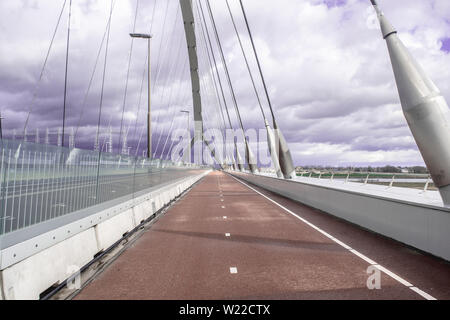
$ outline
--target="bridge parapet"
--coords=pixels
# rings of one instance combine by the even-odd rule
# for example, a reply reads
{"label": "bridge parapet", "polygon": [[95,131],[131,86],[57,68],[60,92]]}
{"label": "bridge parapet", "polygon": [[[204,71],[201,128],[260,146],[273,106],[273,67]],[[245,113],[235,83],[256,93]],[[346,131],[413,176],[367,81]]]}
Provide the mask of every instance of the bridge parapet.
{"label": "bridge parapet", "polygon": [[3,140],[0,152],[0,291],[5,299],[36,299],[47,288],[68,278],[67,269],[71,266],[81,267],[93,259],[96,254],[105,250],[144,221],[149,219],[158,211],[200,179],[210,170],[206,167],[167,161],[77,149],[71,149],[25,142]]}

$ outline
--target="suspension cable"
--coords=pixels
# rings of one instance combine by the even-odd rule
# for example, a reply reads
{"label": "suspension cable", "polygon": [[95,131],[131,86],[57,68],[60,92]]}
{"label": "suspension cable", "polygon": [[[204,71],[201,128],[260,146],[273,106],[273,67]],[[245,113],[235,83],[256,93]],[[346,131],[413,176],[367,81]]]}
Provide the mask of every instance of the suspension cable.
{"label": "suspension cable", "polygon": [[239,34],[231,9],[229,5],[229,1],[227,0],[226,1],[226,3],[232,22],[235,32],[237,38],[244,58],[249,75],[251,80],[256,97],[260,108],[260,110],[265,121],[266,121],[266,118],[257,89],[255,83],[249,63]]}
{"label": "suspension cable", "polygon": [[[184,87],[186,90],[184,90],[184,92],[180,100],[180,105],[183,106],[184,106],[183,102],[187,99],[189,94],[189,90],[187,90],[187,86],[186,84]],[[169,147],[167,150],[166,159],[169,159],[171,154],[171,149],[172,151],[175,140],[171,139],[171,142]],[[165,150],[166,149],[163,149],[163,154]],[[176,127],[176,131],[178,128],[179,127]],[[178,111],[180,111],[181,107]],[[175,124],[175,121],[174,122]],[[189,142],[190,144],[190,141]]]}
{"label": "suspension cable", "polygon": [[[172,139],[171,142],[170,147],[169,145],[168,151],[166,155],[166,159],[169,159],[172,151],[173,150],[174,142],[177,141]],[[188,100],[189,92],[190,94],[189,89],[188,91],[186,87],[186,90],[183,94],[183,96],[181,100],[181,104],[184,106],[186,104],[182,104],[187,98]],[[188,126],[188,131],[190,132],[189,128]],[[191,141],[187,142],[190,143],[191,143]],[[187,87],[187,86],[188,85],[184,86]],[[178,129],[178,127],[175,128]],[[187,81],[186,83],[188,83]],[[179,111],[181,111],[180,109]]]}
{"label": "suspension cable", "polygon": [[[109,130],[111,129],[112,130],[111,124],[113,115],[112,112],[108,121],[108,123],[106,127],[106,133],[104,138],[103,141],[101,148],[101,150],[104,150],[105,147],[107,142]],[[111,148],[112,150],[112,145]]]}
{"label": "suspension cable", "polygon": [[166,5],[164,18],[162,32],[161,36],[161,40],[159,44],[158,54],[157,58],[156,75],[155,81],[157,80],[160,68],[160,60],[161,54],[163,50],[162,45],[164,42],[164,34],[165,34],[167,18],[168,14],[170,1],[166,1]]}
{"label": "suspension cable", "polygon": [[262,81],[264,89],[269,106],[271,114],[273,119],[273,124],[275,130],[277,127],[270,97],[268,91],[265,79],[263,74],[262,69],[253,38],[249,24],[247,17],[242,0],[239,0],[243,15],[251,42],[253,50],[257,63],[259,71]]}
{"label": "suspension cable", "polygon": [[199,21],[200,21],[201,33],[203,41],[203,47],[206,52],[206,53],[208,60],[209,65],[208,66],[209,72],[209,76],[212,81],[215,94],[220,111],[220,112],[224,126],[224,133],[226,129],[225,118],[222,103],[220,99],[220,96],[218,91],[218,87],[216,81],[215,75],[213,71],[213,67],[207,41],[206,38],[205,33],[199,12],[198,6],[196,6],[197,11],[196,11]]}
{"label": "suspension cable", "polygon": [[[229,112],[228,106],[223,88],[222,82],[220,76],[217,65],[217,61],[214,53],[212,43],[206,21],[202,5],[200,1],[201,0],[198,0],[200,6],[202,18],[204,25],[205,25],[206,33],[211,50],[213,60],[215,68],[214,68],[216,72],[220,88],[225,107],[226,112],[228,119],[230,127],[230,129],[233,129],[233,127],[231,119]],[[198,10],[198,5],[197,8]]]}
{"label": "suspension cable", "polygon": [[[143,91],[143,87],[145,80],[147,71],[148,57],[149,52],[146,53],[146,58],[144,64],[141,83],[139,94],[138,107],[136,115],[136,119],[134,127],[133,137],[133,141],[135,141],[136,137],[138,123],[141,106]],[[152,13],[152,18],[150,22],[150,29],[149,34],[151,34],[153,29],[154,21],[155,14],[158,0],[155,0],[154,3]]]}
{"label": "suspension cable", "polygon": [[[129,76],[130,72],[132,55],[133,51],[134,42],[134,38],[131,38],[130,50],[128,62],[127,74],[126,79],[124,96],[122,109],[121,120],[119,139],[119,154],[120,152],[120,148],[123,130],[123,124],[124,116],[126,105],[127,96],[129,80]],[[136,0],[136,5],[134,21],[133,26],[133,32],[134,34],[135,30],[137,18],[139,6],[139,0]]]}
{"label": "suspension cable", "polygon": [[[233,86],[231,80],[224,54],[214,18],[210,4],[210,0],[206,0],[206,2],[210,17],[218,46],[226,76],[230,90],[235,110],[241,129],[246,150],[250,151],[242,120],[238,106]],[[235,146],[236,148],[236,142]],[[201,5],[201,0],[200,3]]]}
{"label": "suspension cable", "polygon": [[[172,107],[172,114],[170,128],[169,126],[168,131],[163,148],[160,155],[160,158],[163,158],[163,156],[168,139],[169,138],[171,129],[172,129],[174,120],[176,116],[176,111],[177,111],[175,107]],[[178,88],[176,97],[174,97],[173,101],[175,106],[175,102],[178,101],[181,91],[182,93],[182,88],[181,83],[186,71],[186,60],[185,60],[183,65],[180,79],[178,81]],[[167,107],[170,108],[172,97],[171,97],[168,102]]]}
{"label": "suspension cable", "polygon": [[64,1],[64,2],[58,18],[57,23],[52,36],[43,65],[41,69],[40,75],[38,81],[38,82],[35,88],[30,106],[24,126],[23,135],[25,138],[25,134],[28,126],[30,116],[33,110],[34,104],[37,97],[37,92],[44,74],[46,67],[53,45],[61,20],[62,16],[64,12],[67,1],[67,0]]}
{"label": "suspension cable", "polygon": [[[104,88],[105,79],[107,62],[109,43],[110,38],[111,22],[108,26],[107,40],[105,50],[105,56],[103,72],[102,81],[101,93],[100,100],[98,120],[97,130],[95,143],[98,148],[97,174],[96,195],[96,199],[98,199],[99,185],[98,181],[99,179],[100,173],[101,155],[102,151],[100,145],[99,137],[101,120],[103,102]],[[109,20],[111,21],[112,17],[113,7],[114,2],[111,0],[110,15]]]}
{"label": "suspension cable", "polygon": [[147,55],[142,76],[139,94],[138,105],[138,109],[136,115],[136,119],[134,127],[133,140],[135,140],[136,136],[137,128],[139,117],[141,106],[143,92],[143,88],[147,71],[146,69],[147,65],[148,55]]}
{"label": "suspension cable", "polygon": [[71,32],[70,26],[71,22],[72,4],[72,0],[70,0],[69,7],[68,28],[67,37],[66,52],[65,71],[65,75],[64,96],[63,111],[62,132],[62,147],[64,147],[65,135],[65,131],[66,109],[67,93],[68,73],[69,56],[70,34],[70,30]]}
{"label": "suspension cable", "polygon": [[[215,69],[224,104],[229,124],[231,130],[233,130],[233,127],[230,115],[228,106],[223,87],[218,67],[214,52],[209,29],[207,24],[206,19],[201,1],[202,0],[198,0],[198,3],[201,5],[196,7],[198,12],[198,7],[200,7],[199,16],[201,13],[202,20],[205,27],[205,32],[207,36],[209,45],[211,49],[211,54],[212,56]],[[233,142],[235,151],[237,151],[237,147],[236,142],[233,138]],[[231,153],[234,154],[234,152]]]}
{"label": "suspension cable", "polygon": [[[178,7],[173,26],[171,34],[169,40],[164,48],[164,53],[168,50],[169,54],[164,54],[164,58],[161,63],[162,64],[167,60],[169,60],[169,55],[173,50],[172,51],[173,47],[175,41],[171,40],[175,38],[176,25],[179,13],[179,7]],[[153,87],[155,91],[160,81],[160,71],[162,67],[160,64],[160,68],[156,73],[156,77],[154,82],[153,83]],[[168,82],[169,77],[170,73],[166,79],[165,80],[165,84],[160,94],[161,97],[163,100],[166,89]],[[159,118],[161,114],[160,110],[157,111],[155,122],[155,132],[157,131],[156,129],[159,124]],[[169,69],[171,73],[172,68],[172,64],[170,68],[171,69]],[[159,64],[159,59],[158,62]]]}
{"label": "suspension cable", "polygon": [[[205,97],[207,101],[207,105],[215,105],[217,110],[219,108],[219,103],[212,103],[210,99],[214,100],[213,96],[218,99],[218,96],[214,94],[215,91],[211,89],[212,76],[211,67],[208,63],[209,59],[203,58],[199,61],[203,61],[204,67],[206,71],[200,78],[200,85],[203,86],[202,92],[205,92]],[[221,108],[218,113],[218,126],[224,133],[226,126],[224,116]],[[201,49],[198,53],[204,56],[209,54],[208,50],[205,46],[205,43],[199,41]],[[209,115],[210,120],[217,120],[216,117],[210,117]],[[206,107],[204,112],[208,113],[208,109]],[[212,92],[213,94],[207,94]]]}
{"label": "suspension cable", "polygon": [[[180,98],[180,94],[183,101],[186,91],[182,89],[185,87],[181,84],[183,79],[186,74],[187,69],[186,68],[186,59],[183,67],[183,71],[180,79],[178,85],[179,88],[177,96],[174,100],[173,106],[174,105],[175,106],[176,102],[179,102]],[[173,109],[173,113],[170,126],[166,138],[160,157],[164,159],[164,154],[168,141],[170,134],[171,130],[172,132],[173,125],[177,116],[177,111],[179,111],[178,109],[174,107]]]}
{"label": "suspension cable", "polygon": [[[166,127],[163,127],[161,132],[159,136],[158,142],[154,153],[155,157],[156,157],[161,140],[164,136],[165,130],[166,132]],[[166,108],[165,109],[169,110],[173,95],[173,90],[175,86],[175,85],[176,84],[172,85],[170,90],[169,97]],[[180,92],[181,86],[181,82],[179,82],[178,84],[177,99],[178,97]],[[181,78],[184,74],[184,67],[186,64],[186,60],[181,70],[182,74],[181,73]],[[169,131],[166,137],[166,142],[170,132],[170,127],[169,129],[168,127]],[[175,112],[173,108],[172,107],[172,112],[173,116],[175,116]],[[163,153],[162,151],[159,156],[162,157]],[[162,122],[161,120],[161,124],[162,126]],[[176,78],[176,74],[175,77],[173,78]],[[170,119],[170,114],[169,117]]]}
{"label": "suspension cable", "polygon": [[[203,62],[204,67],[206,71],[201,74],[200,81],[201,90],[205,93],[206,105],[212,105],[211,101],[212,95],[207,93],[214,92],[214,91],[209,89],[211,88],[208,82],[212,78],[210,78],[212,73],[210,68],[208,66],[208,60],[204,56],[203,59],[200,59],[200,63]],[[203,110],[204,114],[204,118],[205,128],[210,131],[211,127],[211,124],[218,120],[218,129],[225,131],[225,122],[224,117],[220,117],[221,112],[219,111],[218,119],[214,113],[213,117],[208,107]],[[213,156],[215,161],[220,165],[222,159],[218,159],[217,153],[222,145],[218,146],[217,139],[213,139],[211,143],[205,142],[210,152]],[[201,49],[198,52],[199,55],[207,55],[209,51],[205,47],[206,42],[199,41]],[[200,64],[200,71],[202,68],[202,64]],[[221,125],[220,120],[223,120]],[[218,105],[215,104],[217,109]],[[222,152],[219,153],[222,155]]]}
{"label": "suspension cable", "polygon": [[[111,15],[108,19],[103,36],[99,49],[97,54],[96,59],[87,90],[83,99],[82,107],[81,110],[74,135],[74,139],[76,139],[84,112],[87,103],[87,99],[89,95],[93,82],[94,77],[96,72],[101,53],[106,37],[108,30],[108,28],[111,22]],[[114,0],[113,5],[113,10],[115,5],[116,1]]]}
{"label": "suspension cable", "polygon": [[[169,69],[169,74],[166,80],[166,84],[164,88],[168,85],[169,85],[169,78],[174,78],[178,72],[178,70],[173,71],[175,70],[173,69],[178,69],[180,59],[179,59],[181,51],[182,44],[181,40],[178,46],[178,51],[175,59],[176,63],[172,65],[170,71]],[[156,157],[157,150],[159,146],[161,139],[162,135],[164,132],[164,128],[162,128],[158,140],[155,151],[153,154],[153,157]],[[169,100],[172,95],[173,87],[172,85],[169,92]],[[171,72],[175,73],[173,77],[169,76],[173,73]],[[158,114],[157,119],[158,121],[159,119],[159,115],[161,114]],[[157,121],[157,124],[161,122]]]}

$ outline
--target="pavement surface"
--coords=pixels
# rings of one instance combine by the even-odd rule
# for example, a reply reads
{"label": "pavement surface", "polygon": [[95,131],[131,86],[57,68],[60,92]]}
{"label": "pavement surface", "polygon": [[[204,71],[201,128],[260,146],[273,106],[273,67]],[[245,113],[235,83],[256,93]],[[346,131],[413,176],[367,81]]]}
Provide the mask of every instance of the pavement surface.
{"label": "pavement surface", "polygon": [[[138,240],[82,291],[75,299],[420,299],[450,299],[450,265],[444,261],[407,247],[397,242],[375,234],[319,211],[255,187],[250,188],[225,173],[213,172],[206,177],[178,202]],[[380,284],[380,289],[368,289],[368,281],[372,288]]]}

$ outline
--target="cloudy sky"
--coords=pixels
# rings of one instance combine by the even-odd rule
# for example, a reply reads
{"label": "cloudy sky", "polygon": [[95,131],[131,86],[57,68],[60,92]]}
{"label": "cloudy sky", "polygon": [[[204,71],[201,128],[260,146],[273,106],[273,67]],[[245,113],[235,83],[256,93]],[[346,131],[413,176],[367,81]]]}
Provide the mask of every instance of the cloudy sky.
{"label": "cloudy sky", "polygon": [[[244,0],[277,118],[289,144],[296,164],[345,165],[415,165],[423,162],[402,114],[386,47],[376,23],[374,13],[369,0]],[[109,125],[113,127],[115,144],[117,150],[121,123],[124,132],[128,131],[128,145],[135,149],[141,136],[141,149],[145,143],[146,80],[144,76],[147,48],[145,40],[139,39],[132,44],[128,34],[133,31],[152,33],[152,89],[154,152],[158,154],[171,148],[167,132],[186,126],[186,115],[179,110],[192,110],[186,43],[178,0],[119,0],[114,4],[106,65],[101,130],[103,142]],[[21,136],[28,114],[31,110],[27,131],[29,140],[34,140],[37,128],[43,141],[45,129],[49,127],[51,143],[56,143],[56,131],[62,124],[65,60],[69,0],[67,0],[43,76],[39,82],[40,74],[64,0],[1,0],[0,6],[0,108],[3,118],[3,132],[6,137]],[[92,149],[98,120],[106,42],[101,43],[106,31],[111,2],[106,0],[73,0],[68,78],[67,132],[78,127],[76,145]],[[380,6],[399,32],[401,38],[441,90],[446,100],[450,99],[450,2],[446,0],[379,0]],[[212,0],[211,3],[245,127],[250,128],[263,128],[262,118],[224,0]],[[216,127],[221,123],[201,30],[197,25],[205,123],[206,127]],[[246,49],[249,45],[238,0],[229,0]],[[235,115],[230,109],[233,125],[238,124]],[[253,59],[249,62],[257,77]],[[226,92],[228,103],[232,106],[228,90]],[[258,91],[264,95],[258,80]],[[92,84],[87,93],[91,76]],[[93,71],[99,53],[98,64]]]}

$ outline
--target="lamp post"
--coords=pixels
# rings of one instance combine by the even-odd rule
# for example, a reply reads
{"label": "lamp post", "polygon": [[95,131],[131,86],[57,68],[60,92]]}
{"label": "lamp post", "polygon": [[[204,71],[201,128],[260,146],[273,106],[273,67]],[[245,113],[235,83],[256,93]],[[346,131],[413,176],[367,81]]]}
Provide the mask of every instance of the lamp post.
{"label": "lamp post", "polygon": [[152,146],[151,141],[152,137],[151,132],[151,55],[150,57],[151,49],[151,41],[152,35],[148,34],[131,33],[130,36],[133,38],[138,38],[147,39],[148,43],[148,106],[147,129],[147,144],[148,150],[147,154],[150,159],[152,158]]}
{"label": "lamp post", "polygon": [[191,150],[190,146],[191,146],[190,132],[191,134],[190,127],[190,112],[186,110],[182,110],[179,112],[184,113],[186,113],[187,114],[187,118],[188,126],[187,125],[188,131],[188,143],[186,153],[186,159],[187,163],[190,163]]}

